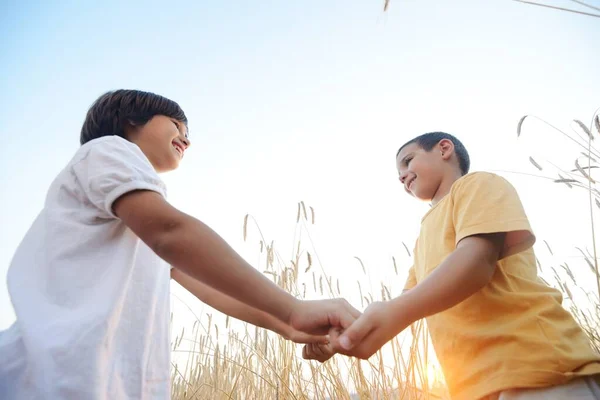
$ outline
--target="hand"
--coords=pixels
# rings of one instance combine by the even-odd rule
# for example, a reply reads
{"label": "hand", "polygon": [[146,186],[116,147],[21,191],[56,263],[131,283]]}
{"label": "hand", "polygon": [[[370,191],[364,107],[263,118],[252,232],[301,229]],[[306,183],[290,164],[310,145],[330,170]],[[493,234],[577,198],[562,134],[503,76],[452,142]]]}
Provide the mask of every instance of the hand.
{"label": "hand", "polygon": [[336,354],[331,344],[326,344],[312,343],[310,344],[305,344],[303,348],[302,355],[303,359],[310,360],[316,360],[322,363],[328,360]]}
{"label": "hand", "polygon": [[[316,360],[322,363],[328,360],[336,354],[332,344],[329,342],[327,343],[314,343],[306,344],[303,348],[302,357],[307,360]],[[342,331],[338,328],[332,328],[330,331],[329,337],[335,341]]]}
{"label": "hand", "polygon": [[291,311],[288,322],[291,327],[299,331],[313,335],[324,335],[328,333],[331,328],[339,328],[346,329],[362,314],[343,299],[332,299],[333,300],[298,301]]}
{"label": "hand", "polygon": [[368,306],[360,317],[338,337],[332,337],[332,346],[335,352],[359,358],[365,360],[369,358],[385,344],[406,328],[410,323],[410,321],[405,321],[401,312],[394,312],[393,308],[395,305],[389,301],[384,302],[375,302]]}
{"label": "hand", "polygon": [[289,340],[295,343],[300,344],[313,345],[317,346],[330,344],[329,335],[314,335],[310,334],[297,330],[287,324],[279,333],[284,339]]}

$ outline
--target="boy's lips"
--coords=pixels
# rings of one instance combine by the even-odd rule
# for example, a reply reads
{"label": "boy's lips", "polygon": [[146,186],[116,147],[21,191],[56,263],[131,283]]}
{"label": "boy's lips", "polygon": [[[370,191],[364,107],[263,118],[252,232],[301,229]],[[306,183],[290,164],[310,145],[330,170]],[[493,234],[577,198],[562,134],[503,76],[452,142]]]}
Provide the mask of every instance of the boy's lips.
{"label": "boy's lips", "polygon": [[411,178],[409,181],[408,180],[405,186],[405,188],[407,191],[411,191],[411,188],[413,183],[416,179],[416,177]]}
{"label": "boy's lips", "polygon": [[173,141],[175,142],[172,142],[173,146],[177,151],[180,155],[180,157],[183,157],[185,150],[183,146],[177,142]]}

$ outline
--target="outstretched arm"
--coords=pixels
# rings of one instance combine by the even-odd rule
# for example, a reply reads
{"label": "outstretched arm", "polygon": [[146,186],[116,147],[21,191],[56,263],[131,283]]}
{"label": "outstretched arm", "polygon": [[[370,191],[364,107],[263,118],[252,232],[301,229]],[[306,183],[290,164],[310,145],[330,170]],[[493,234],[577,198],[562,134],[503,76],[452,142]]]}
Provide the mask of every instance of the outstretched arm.
{"label": "outstretched arm", "polygon": [[289,325],[283,322],[269,314],[247,305],[193,278],[181,271],[176,269],[171,269],[171,277],[201,301],[221,312],[232,317],[272,331],[280,335],[286,339],[291,340],[297,343],[319,343],[323,344],[327,343],[327,337],[310,335],[296,330]]}
{"label": "outstretched arm", "polygon": [[489,283],[494,273],[504,241],[505,233],[469,236],[459,242],[456,249],[424,280],[416,286],[393,300],[371,304],[357,320],[337,338],[332,336],[332,347],[337,352],[363,359],[367,359],[394,337],[415,321],[448,309],[465,300]]}
{"label": "outstretched arm", "polygon": [[160,194],[150,191],[140,190],[127,193],[114,202],[113,207],[114,213],[143,241],[160,257],[171,265],[197,280],[249,306],[265,312],[301,331],[312,334],[324,334],[331,326],[348,327],[359,314],[344,300],[300,301],[284,291],[247,263],[216,233],[202,222],[174,208]]}
{"label": "outstretched arm", "polygon": [[295,298],[279,288],[248,264],[219,236],[211,229],[200,221],[174,208],[159,194],[149,191],[133,191],[116,200],[113,207],[116,215],[159,256],[176,268],[214,288],[243,302],[275,316],[282,321],[288,321],[290,312],[295,304]]}
{"label": "outstretched arm", "polygon": [[454,251],[422,282],[399,297],[391,301],[397,312],[403,314],[411,323],[450,308],[462,302],[488,284],[492,278],[504,243],[504,233],[470,236],[460,241]]}

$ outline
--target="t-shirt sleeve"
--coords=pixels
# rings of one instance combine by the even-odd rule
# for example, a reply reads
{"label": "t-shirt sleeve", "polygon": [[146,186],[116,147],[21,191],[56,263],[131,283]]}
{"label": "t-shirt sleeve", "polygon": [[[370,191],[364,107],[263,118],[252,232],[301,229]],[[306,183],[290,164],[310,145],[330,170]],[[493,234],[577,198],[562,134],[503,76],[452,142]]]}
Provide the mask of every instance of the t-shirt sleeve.
{"label": "t-shirt sleeve", "polygon": [[464,178],[453,194],[453,218],[457,244],[466,237],[479,234],[498,233],[506,233],[504,248],[499,258],[504,258],[528,249],[535,243],[535,237],[517,192],[515,188],[505,179],[497,175],[488,173],[475,173]]}
{"label": "t-shirt sleeve", "polygon": [[75,162],[71,167],[78,182],[89,201],[101,211],[106,218],[117,218],[112,209],[113,203],[120,197],[129,192],[137,190],[148,190],[156,192],[166,198],[166,187],[142,151],[134,144],[118,136],[113,136],[99,139],[95,143],[90,141],[88,150],[79,161]]}

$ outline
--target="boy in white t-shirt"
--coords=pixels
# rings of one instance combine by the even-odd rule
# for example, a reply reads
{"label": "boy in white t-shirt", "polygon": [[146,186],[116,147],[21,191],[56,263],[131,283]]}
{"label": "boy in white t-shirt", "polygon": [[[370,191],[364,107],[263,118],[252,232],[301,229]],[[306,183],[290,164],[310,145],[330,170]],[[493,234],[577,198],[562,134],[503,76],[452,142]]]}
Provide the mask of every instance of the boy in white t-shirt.
{"label": "boy in white t-shirt", "polygon": [[102,95],[89,110],[81,131],[80,148],[50,186],[44,206],[18,248],[8,271],[8,287],[17,318],[12,327],[0,334],[0,399],[166,399],[170,397],[169,283],[171,276],[202,300],[229,315],[272,330],[294,341],[307,343],[326,340],[324,334],[332,327],[346,328],[361,314],[343,300],[299,301],[278,287],[249,265],[214,232],[201,222],[172,207],[165,199],[166,189],[158,174],[177,168],[190,142],[187,132],[187,118],[177,103],[156,94],[131,90],[118,90]]}

